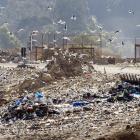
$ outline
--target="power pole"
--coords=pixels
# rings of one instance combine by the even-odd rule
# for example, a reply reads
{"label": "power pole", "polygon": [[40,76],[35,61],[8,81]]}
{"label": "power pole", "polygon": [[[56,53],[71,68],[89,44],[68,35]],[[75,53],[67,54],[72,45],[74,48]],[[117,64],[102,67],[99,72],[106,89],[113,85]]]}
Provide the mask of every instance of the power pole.
{"label": "power pole", "polygon": [[134,60],[136,64],[137,58],[137,48],[136,41],[136,37],[135,39],[135,52],[134,57],[135,55],[135,60]]}
{"label": "power pole", "polygon": [[37,47],[36,45],[35,50],[36,51],[35,54],[36,54],[35,59],[37,62]]}
{"label": "power pole", "polygon": [[101,54],[101,59],[102,57],[102,30],[99,35],[100,39],[100,46],[101,52],[100,50]]}
{"label": "power pole", "polygon": [[64,49],[65,41],[64,36],[64,32],[63,34],[63,51]]}
{"label": "power pole", "polygon": [[44,46],[44,33],[41,33],[41,39],[42,49]]}
{"label": "power pole", "polygon": [[54,48],[56,45],[56,34],[54,32],[53,42],[54,44]]}
{"label": "power pole", "polygon": [[84,50],[83,52],[84,48],[84,36],[82,34],[82,53],[84,53]]}
{"label": "power pole", "polygon": [[31,60],[31,55],[33,44],[32,39],[33,41],[32,32],[30,35],[30,62]]}

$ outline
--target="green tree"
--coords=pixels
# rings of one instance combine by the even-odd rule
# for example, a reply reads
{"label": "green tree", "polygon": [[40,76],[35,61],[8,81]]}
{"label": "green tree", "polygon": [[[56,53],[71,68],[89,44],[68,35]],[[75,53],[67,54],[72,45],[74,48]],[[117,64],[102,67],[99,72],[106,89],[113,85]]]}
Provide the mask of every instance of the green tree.
{"label": "green tree", "polygon": [[11,33],[7,27],[7,26],[4,25],[0,27],[0,47],[3,48],[14,48],[21,47],[20,41],[17,39],[13,33]]}

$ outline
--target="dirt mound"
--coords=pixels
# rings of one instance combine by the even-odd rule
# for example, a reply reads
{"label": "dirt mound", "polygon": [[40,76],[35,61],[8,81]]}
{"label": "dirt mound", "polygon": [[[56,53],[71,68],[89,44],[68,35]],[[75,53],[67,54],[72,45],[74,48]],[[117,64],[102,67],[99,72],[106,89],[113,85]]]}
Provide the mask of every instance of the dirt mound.
{"label": "dirt mound", "polygon": [[66,78],[70,77],[81,76],[83,73],[83,65],[85,65],[85,63],[88,67],[88,62],[85,62],[85,60],[81,55],[77,54],[73,54],[65,52],[59,52],[49,64],[47,65],[48,71],[49,74],[56,79],[60,79],[62,77],[66,77]]}
{"label": "dirt mound", "polygon": [[53,79],[51,75],[46,73],[41,72],[37,75],[39,76],[35,78],[29,78],[24,80],[18,87],[18,92],[21,93],[25,91],[25,90],[30,91],[34,91],[42,87],[46,84],[51,83],[49,82],[53,81]]}
{"label": "dirt mound", "polygon": [[127,129],[121,132],[119,132],[111,136],[102,137],[96,140],[140,140],[140,124],[138,124],[134,126],[129,126],[129,125],[125,128]]}

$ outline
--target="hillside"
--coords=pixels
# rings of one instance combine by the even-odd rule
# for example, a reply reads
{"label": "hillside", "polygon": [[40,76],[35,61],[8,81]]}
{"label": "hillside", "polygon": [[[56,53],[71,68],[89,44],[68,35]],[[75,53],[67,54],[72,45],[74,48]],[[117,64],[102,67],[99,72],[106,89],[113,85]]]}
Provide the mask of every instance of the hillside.
{"label": "hillside", "polygon": [[[8,29],[15,34],[22,43],[26,44],[29,33],[33,30],[39,30],[45,32],[50,32],[55,31],[64,32],[65,28],[63,23],[66,23],[67,33],[77,33],[86,32],[90,33],[90,30],[94,31],[99,24],[103,25],[105,31],[111,31],[120,30],[122,31],[120,35],[122,37],[130,37],[134,38],[135,36],[139,36],[140,32],[138,26],[140,22],[139,15],[140,13],[139,8],[140,2],[139,0],[135,0],[135,2],[131,0],[87,0],[89,1],[81,0],[42,0],[38,2],[38,0],[0,0],[0,15],[1,21],[0,19],[1,26],[4,23],[8,23]],[[130,9],[134,14],[128,12]],[[91,20],[93,15],[95,19]]]}

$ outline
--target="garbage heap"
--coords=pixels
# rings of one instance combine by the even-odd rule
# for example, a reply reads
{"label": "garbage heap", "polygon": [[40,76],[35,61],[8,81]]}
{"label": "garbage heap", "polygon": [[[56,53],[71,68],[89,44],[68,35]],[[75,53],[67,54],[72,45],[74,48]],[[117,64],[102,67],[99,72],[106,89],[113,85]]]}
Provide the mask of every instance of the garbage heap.
{"label": "garbage heap", "polygon": [[[0,99],[6,99],[8,101],[14,99],[20,95],[22,95],[19,93],[24,93],[24,91],[33,87],[33,88],[35,87],[39,87],[38,85],[42,83],[38,81],[39,82],[34,83],[39,75],[40,71],[36,70],[28,69],[10,68],[2,68],[1,66],[0,70]],[[1,96],[2,94],[3,96],[2,98]],[[36,86],[33,85],[36,84]]]}
{"label": "garbage heap", "polygon": [[48,70],[48,73],[55,79],[59,79],[63,77],[67,77],[65,78],[71,77],[80,76],[82,75],[84,71],[83,72],[83,68],[85,65],[93,69],[93,68],[89,63],[89,62],[84,61],[83,57],[84,56],[76,53],[75,54],[65,51],[66,52],[61,51],[57,51],[59,52],[56,52],[51,62],[46,66]]}
{"label": "garbage heap", "polygon": [[1,121],[4,122],[15,121],[19,119],[22,120],[26,120],[33,119],[37,117],[49,117],[47,116],[51,114],[55,115],[54,114],[60,115],[65,109],[65,113],[75,113],[75,112],[83,110],[83,111],[92,110],[93,106],[92,108],[93,103],[106,103],[125,102],[129,102],[138,98],[140,98],[140,86],[138,85],[134,85],[124,82],[120,84],[118,84],[115,88],[111,88],[110,91],[102,94],[98,94],[87,92],[84,93],[79,95],[80,98],[72,98],[74,99],[67,98],[63,99],[50,97],[47,100],[43,92],[39,91],[32,93],[26,95],[14,100],[7,105],[1,112],[0,110],[1,117]]}
{"label": "garbage heap", "polygon": [[31,70],[34,71],[34,75],[27,78],[15,87],[17,93],[21,93],[22,94],[25,90],[33,92],[42,87],[54,81],[65,78],[80,76],[84,73],[91,73],[95,70],[94,69],[91,63],[88,62],[84,56],[84,55],[70,53],[66,51],[62,51],[58,50],[60,51],[56,51],[54,56],[51,61],[50,60],[46,67],[46,68],[40,71],[35,70]]}
{"label": "garbage heap", "polygon": [[15,121],[19,119],[28,120],[28,119],[32,119],[36,117],[43,117],[48,114],[48,107],[46,103],[46,99],[44,95],[41,91],[38,91],[32,94],[29,94],[25,96],[23,96],[11,102],[10,103],[1,113],[1,121],[4,122]]}
{"label": "garbage heap", "polygon": [[20,56],[17,52],[19,52],[21,51],[17,48],[13,48],[15,49],[5,49],[1,50],[0,48],[0,61],[1,63],[10,62],[11,61],[16,63],[20,61],[21,61],[22,58]]}
{"label": "garbage heap", "polygon": [[109,92],[109,93],[111,97],[109,98],[108,99],[109,102],[122,101],[131,101],[135,98],[140,98],[140,85],[134,85],[127,82],[122,82],[122,83],[117,85],[116,87],[111,89]]}
{"label": "garbage heap", "polygon": [[[29,69],[20,69],[16,68],[12,70],[4,70],[6,69],[0,71],[0,73],[2,73],[2,75],[0,78],[0,81],[4,76],[4,78],[6,77],[5,81],[2,80],[1,84],[5,91],[5,95],[9,95],[9,100],[13,99],[14,98],[20,96],[18,95],[22,95],[26,92],[24,91],[33,92],[37,90],[42,87],[46,86],[46,84],[48,84],[53,80],[50,74],[41,70],[33,69],[35,70]],[[6,74],[4,74],[1,72],[5,71],[6,71]]]}
{"label": "garbage heap", "polygon": [[[9,122],[1,126],[3,131],[2,135],[7,136],[7,134],[17,136],[21,136],[25,138],[27,136],[31,139],[36,139],[37,136],[40,135],[44,138],[49,139],[53,139],[55,135],[57,139],[61,139],[60,135],[66,140],[68,133],[68,137],[74,137],[71,139],[86,139],[88,135],[90,139],[94,139],[102,135],[108,134],[109,130],[110,132],[117,131],[121,128],[125,127],[125,125],[130,124],[132,120],[137,121],[139,118],[138,112],[139,110],[139,103],[138,96],[133,95],[140,95],[139,89],[140,89],[139,85],[135,85],[123,82],[122,83],[116,79],[111,75],[107,77],[108,81],[105,81],[105,76],[99,73],[94,73],[88,78],[83,76],[56,81],[52,84],[47,86],[40,89],[39,93],[35,92],[31,94],[26,94],[26,96],[21,97],[13,101],[9,104],[2,107],[0,109],[1,118],[2,122]],[[127,100],[126,95],[127,94],[123,94],[123,100],[118,100],[120,95],[126,91],[133,97],[131,100]],[[48,102],[49,98],[52,100],[52,106],[50,106]],[[114,99],[114,104],[109,100],[112,96]],[[43,93],[47,96],[47,103],[44,96]],[[39,95],[40,98],[35,98]],[[15,130],[19,130],[20,127],[20,132]],[[36,137],[32,138],[34,135]],[[50,117],[50,113],[52,116]]]}
{"label": "garbage heap", "polygon": [[41,72],[37,72],[39,73],[34,73],[37,75],[26,79],[21,83],[18,85],[17,92],[19,93],[23,93],[25,90],[33,92],[42,87],[46,85],[47,84],[49,84],[52,80],[53,82],[53,80],[50,74]]}

